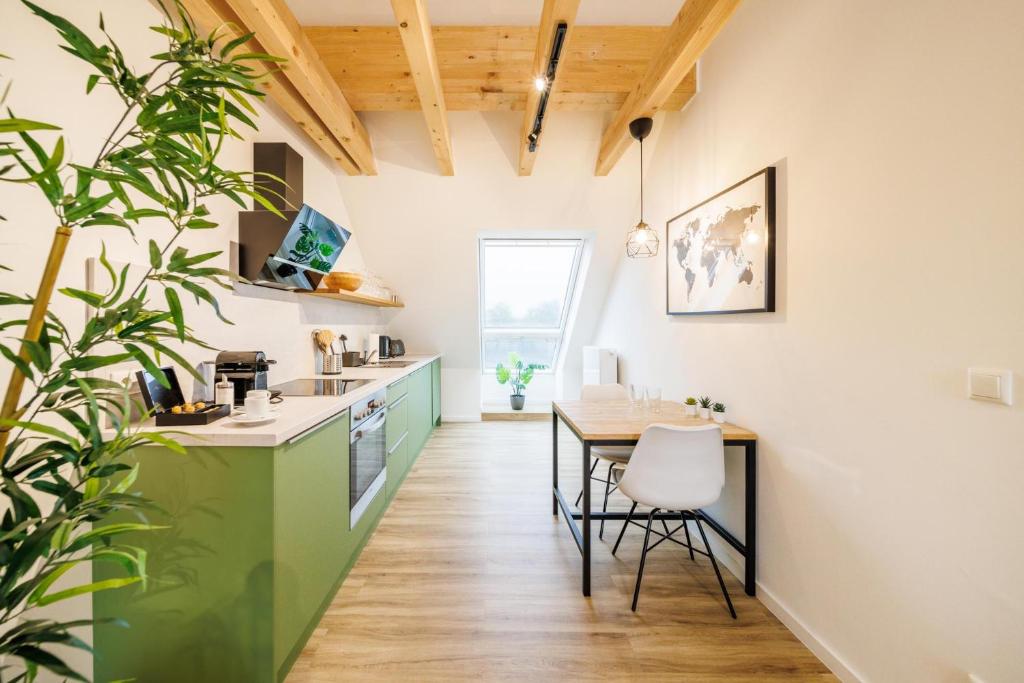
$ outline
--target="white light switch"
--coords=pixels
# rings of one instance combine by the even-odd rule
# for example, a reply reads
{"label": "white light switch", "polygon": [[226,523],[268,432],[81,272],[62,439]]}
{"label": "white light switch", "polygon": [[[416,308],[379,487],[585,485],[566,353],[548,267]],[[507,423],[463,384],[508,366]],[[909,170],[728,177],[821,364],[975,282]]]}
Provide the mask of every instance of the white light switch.
{"label": "white light switch", "polygon": [[980,368],[968,368],[968,398],[998,402],[1007,405],[1012,405],[1012,394],[1013,374],[1011,370]]}

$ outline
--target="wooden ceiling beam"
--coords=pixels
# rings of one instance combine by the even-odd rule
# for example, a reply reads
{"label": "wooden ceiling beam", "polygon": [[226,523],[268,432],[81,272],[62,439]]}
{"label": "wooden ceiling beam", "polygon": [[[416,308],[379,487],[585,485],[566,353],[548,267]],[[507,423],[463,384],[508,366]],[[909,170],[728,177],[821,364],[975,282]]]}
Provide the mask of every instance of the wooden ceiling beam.
{"label": "wooden ceiling beam", "polygon": [[454,176],[454,171],[447,112],[430,22],[423,0],[392,0],[393,10],[421,107],[441,174],[447,176]]}
{"label": "wooden ceiling beam", "polygon": [[305,101],[320,117],[337,140],[365,175],[376,175],[377,171],[368,134],[284,0],[225,0],[244,27],[255,34],[256,38],[269,53],[285,57],[289,60],[282,68],[283,73]]}
{"label": "wooden ceiling beam", "polygon": [[[568,26],[562,51],[565,55],[579,5],[581,0],[545,0],[538,29],[536,46],[534,52],[532,75],[534,79],[545,75],[557,27],[563,22]],[[518,172],[519,176],[529,176],[532,172],[543,127],[538,133],[537,139],[533,142],[531,151],[531,140],[543,93],[535,87],[528,87],[519,147]],[[552,80],[547,83],[549,107],[561,73],[565,69],[557,69]]]}
{"label": "wooden ceiling beam", "polygon": [[[432,32],[447,111],[524,111],[533,80],[538,31],[534,26],[434,26]],[[668,30],[667,26],[599,26],[575,25],[558,67],[556,89],[549,98],[548,111],[588,111],[617,112],[633,86],[640,80]],[[355,111],[418,111],[421,107],[397,26],[329,26],[304,29]],[[680,110],[695,92],[696,79],[691,75],[683,79],[662,108]]]}
{"label": "wooden ceiling beam", "polygon": [[694,68],[698,59],[724,25],[741,0],[686,0],[669,29],[657,53],[648,66],[643,76],[630,92],[625,102],[603,134],[595,174],[601,176],[607,175],[630,145],[629,122],[640,117],[653,116],[663,105],[686,74]]}
{"label": "wooden ceiling beam", "polygon": [[[349,175],[361,175],[359,168],[318,117],[280,71],[273,71],[261,85],[267,94],[312,140],[325,154],[333,160]],[[227,5],[226,0],[183,0],[183,4],[200,28],[208,32],[220,29],[221,45],[242,35],[239,19]],[[265,53],[263,46],[253,38],[243,47],[242,51]],[[269,68],[277,68],[275,64],[269,64]]]}

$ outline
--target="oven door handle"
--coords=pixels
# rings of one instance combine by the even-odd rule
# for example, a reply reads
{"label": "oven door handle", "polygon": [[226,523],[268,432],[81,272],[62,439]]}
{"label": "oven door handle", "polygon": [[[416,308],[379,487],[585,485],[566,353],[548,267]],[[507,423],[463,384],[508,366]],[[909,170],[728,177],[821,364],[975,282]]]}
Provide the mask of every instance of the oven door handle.
{"label": "oven door handle", "polygon": [[366,427],[362,427],[353,434],[352,441],[354,442],[375,431],[384,426],[386,419],[386,411],[382,411],[379,417],[375,419],[374,423],[371,425]]}

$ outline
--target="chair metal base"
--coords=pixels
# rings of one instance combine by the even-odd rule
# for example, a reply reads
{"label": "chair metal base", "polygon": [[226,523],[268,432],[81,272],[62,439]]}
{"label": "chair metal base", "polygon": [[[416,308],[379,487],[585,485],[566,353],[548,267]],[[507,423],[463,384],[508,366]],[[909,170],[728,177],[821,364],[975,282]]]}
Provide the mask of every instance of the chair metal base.
{"label": "chair metal base", "polygon": [[[607,474],[605,479],[592,476],[598,464],[599,459],[595,457],[590,470],[590,478],[591,480],[605,483],[605,489],[602,507],[602,511],[606,512],[610,494],[618,489],[618,484],[612,485],[612,474],[616,464],[615,462],[610,462]],[[599,538],[603,540],[603,533],[605,524],[604,519],[600,521]],[[583,494],[582,489],[575,502],[575,507],[579,507]]]}
{"label": "chair metal base", "polygon": [[[645,529],[644,541],[631,608],[635,612],[637,608],[647,553],[666,540],[688,548],[691,560],[695,560],[694,553],[698,553],[710,559],[731,616],[736,619],[737,615],[714,555],[711,549],[702,526],[700,516],[690,511],[679,511],[681,525],[670,531],[664,518],[662,522],[665,534],[651,528],[659,508],[654,508],[648,513],[646,524],[633,521],[632,516],[638,504],[634,501],[613,548],[612,555],[616,553],[627,528],[631,524]],[[691,541],[687,523],[688,518],[695,521],[706,550],[702,551],[693,547]],[[682,529],[685,533],[686,543],[680,541],[673,536]],[[661,537],[650,545],[651,534]]]}

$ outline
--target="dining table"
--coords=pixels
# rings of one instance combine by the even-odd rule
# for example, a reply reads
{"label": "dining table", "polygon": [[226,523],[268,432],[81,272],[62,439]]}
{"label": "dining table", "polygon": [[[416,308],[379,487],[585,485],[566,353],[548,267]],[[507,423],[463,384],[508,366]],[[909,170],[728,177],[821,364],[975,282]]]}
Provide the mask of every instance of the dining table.
{"label": "dining table", "polygon": [[[558,516],[560,510],[582,556],[581,576],[583,596],[591,594],[591,526],[594,521],[609,520],[626,520],[628,514],[623,511],[591,511],[591,447],[596,446],[625,446],[637,444],[644,430],[651,425],[695,426],[706,425],[713,421],[689,414],[683,404],[671,401],[661,401],[659,409],[625,400],[558,400],[552,402],[552,443],[553,515]],[[720,423],[724,445],[743,448],[744,454],[744,535],[741,541],[705,509],[692,511],[744,558],[744,589],[747,595],[754,596],[756,592],[756,568],[757,434],[729,422]],[[578,510],[569,505],[559,485],[558,439],[560,421],[579,439],[582,445],[582,502]],[[678,512],[664,512],[654,515],[656,519],[678,519]]]}

